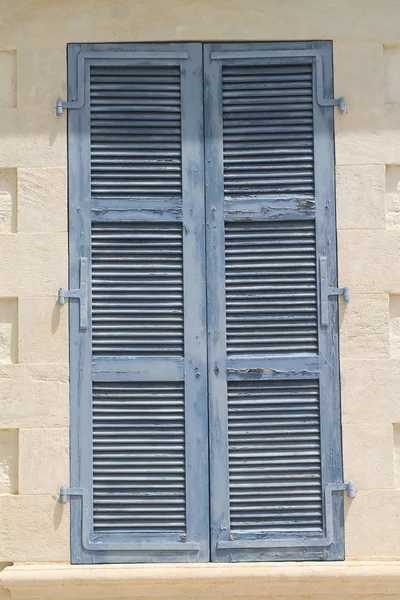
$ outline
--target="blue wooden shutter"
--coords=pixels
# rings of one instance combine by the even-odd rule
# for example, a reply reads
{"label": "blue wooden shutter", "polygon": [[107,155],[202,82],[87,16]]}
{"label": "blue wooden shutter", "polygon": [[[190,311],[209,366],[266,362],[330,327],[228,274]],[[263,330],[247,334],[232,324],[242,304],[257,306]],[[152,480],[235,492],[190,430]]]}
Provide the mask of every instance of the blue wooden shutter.
{"label": "blue wooden shutter", "polygon": [[205,49],[205,120],[206,160],[209,362],[212,559],[217,561],[343,559],[342,497],[332,491],[342,480],[338,378],[337,301],[329,298],[327,326],[320,320],[319,305],[324,288],[320,288],[319,277],[326,277],[330,286],[336,282],[333,140],[333,108],[324,106],[323,98],[332,98],[331,43],[208,45]]}
{"label": "blue wooden shutter", "polygon": [[72,485],[77,495],[72,495],[72,562],[191,562],[208,559],[208,471],[206,381],[204,188],[201,48],[200,44],[120,45],[72,45],[69,49],[69,97],[77,103],[69,109],[70,283],[74,288],[87,286],[87,302],[70,302],[71,358],[71,447]]}

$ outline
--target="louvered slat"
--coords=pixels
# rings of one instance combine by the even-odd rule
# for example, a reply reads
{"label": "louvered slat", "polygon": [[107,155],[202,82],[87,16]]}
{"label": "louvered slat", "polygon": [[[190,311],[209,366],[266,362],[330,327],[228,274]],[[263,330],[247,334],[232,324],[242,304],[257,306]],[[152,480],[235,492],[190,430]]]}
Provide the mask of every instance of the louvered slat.
{"label": "louvered slat", "polygon": [[250,532],[295,531],[319,531],[322,527],[321,458],[319,412],[319,383],[312,381],[248,381],[228,383],[228,418],[230,519],[232,531]]}
{"label": "louvered slat", "polygon": [[225,254],[227,349],[230,356],[243,354],[316,353],[318,348],[317,330],[316,264],[315,229],[314,222],[297,221],[293,222],[227,222],[225,226]]}
{"label": "louvered slat", "polygon": [[313,149],[312,64],[274,65],[263,65],[226,65],[222,66],[224,191],[226,199],[246,197],[280,195],[312,196],[314,191]]}
{"label": "louvered slat", "polygon": [[112,198],[133,198],[181,197],[181,91],[180,70],[178,66],[157,67],[129,66],[125,67],[105,66],[91,66],[90,101],[91,112],[90,123],[91,147],[91,187],[93,199]]}
{"label": "louvered slat", "polygon": [[183,268],[182,225],[178,223],[92,223],[92,330],[93,354],[99,356],[109,355],[116,356],[157,356],[162,355],[183,356]]}
{"label": "louvered slat", "polygon": [[98,532],[132,533],[137,532],[185,532],[185,438],[184,427],[185,419],[183,383],[159,383],[99,382],[93,384],[93,486],[94,530]]}

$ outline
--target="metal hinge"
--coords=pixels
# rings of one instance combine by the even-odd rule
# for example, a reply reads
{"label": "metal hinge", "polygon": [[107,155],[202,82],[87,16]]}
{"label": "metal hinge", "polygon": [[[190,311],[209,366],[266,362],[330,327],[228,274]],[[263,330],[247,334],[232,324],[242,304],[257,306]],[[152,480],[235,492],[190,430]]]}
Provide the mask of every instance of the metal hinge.
{"label": "metal hinge", "polygon": [[[320,92],[318,88],[317,93],[317,103],[321,106],[338,106],[340,112],[345,113],[346,111],[346,105],[345,98],[342,96],[338,98],[328,99],[323,97],[323,92]],[[57,99],[56,104],[56,116],[62,116],[64,109],[81,109],[84,105],[84,99],[83,95],[75,101],[64,101],[61,99]]]}
{"label": "metal hinge", "polygon": [[88,268],[88,260],[85,256],[80,259],[80,272],[79,276],[80,288],[68,290],[63,289],[59,289],[58,294],[58,303],[64,306],[66,298],[73,299],[79,299],[80,305],[80,329],[87,329],[87,315],[88,307],[87,290]]}
{"label": "metal hinge", "polygon": [[200,549],[200,544],[196,541],[186,541],[186,536],[181,536],[179,541],[166,541],[160,542],[156,540],[152,541],[136,541],[128,542],[99,540],[93,530],[91,523],[91,513],[92,509],[89,492],[84,488],[70,488],[62,486],[59,493],[59,501],[62,505],[67,503],[68,497],[73,496],[80,497],[81,507],[81,525],[82,546],[85,550],[92,551],[103,550],[132,551],[163,551],[198,552]]}
{"label": "metal hinge", "polygon": [[[314,50],[299,50],[294,53],[286,50],[280,51],[268,51],[212,52],[211,59],[235,58],[255,58],[266,57],[273,58],[283,56],[295,56],[296,58],[302,56],[311,56],[315,58],[316,64],[316,100],[319,106],[338,106],[340,113],[346,112],[346,107],[345,98],[342,96],[338,98],[324,98],[324,77],[322,56]],[[78,96],[77,100],[71,101],[64,101],[61,99],[56,100],[56,116],[62,116],[64,109],[79,109],[83,107],[85,102],[84,67],[84,60],[90,58],[98,58],[98,53],[79,53],[77,63],[77,84]],[[188,59],[188,53],[173,53],[165,52],[157,53],[135,52],[135,58],[170,58],[172,53],[173,58]],[[121,52],[101,52],[102,58],[130,58],[132,54]]]}
{"label": "metal hinge", "polygon": [[321,106],[338,106],[339,110],[342,114],[346,112],[346,106],[345,99],[343,96],[338,98],[328,99],[324,98],[318,94],[317,95],[317,103]]}
{"label": "metal hinge", "polygon": [[321,55],[316,55],[316,97],[318,105],[323,106],[338,106],[340,112],[345,114],[346,110],[346,104],[345,99],[343,96],[336,98],[324,98],[324,80],[323,63]]}
{"label": "metal hinge", "polygon": [[[217,543],[217,548],[226,549],[234,549],[255,548],[253,549],[288,547],[326,547],[333,543],[334,535],[333,506],[333,492],[347,491],[348,498],[354,498],[356,494],[354,483],[349,482],[331,483],[325,486],[324,491],[325,517],[325,536],[321,538],[294,538],[263,540],[233,540],[221,541]],[[87,550],[146,550],[150,551],[157,550],[170,550],[199,551],[199,544],[195,542],[187,542],[184,536],[181,542],[164,542],[162,548],[155,542],[146,542],[138,544],[138,542],[127,543],[109,542],[96,542],[90,528],[90,516],[89,493],[86,488],[69,488],[61,486],[59,496],[59,502],[64,505],[70,496],[80,496],[82,504],[81,517],[82,547]]]}
{"label": "metal hinge", "polygon": [[315,59],[316,69],[316,98],[317,104],[324,107],[333,106],[338,106],[340,113],[346,112],[346,107],[345,98],[342,96],[338,98],[324,98],[324,68],[322,54],[314,49],[309,50],[266,50],[256,51],[252,50],[236,51],[223,51],[211,52],[211,60],[238,59],[261,59],[290,58],[311,57]]}
{"label": "metal hinge", "polygon": [[222,540],[217,543],[217,548],[229,550],[238,549],[253,549],[282,548],[329,547],[332,543],[334,539],[334,528],[333,493],[346,491],[349,498],[354,498],[356,494],[355,485],[351,482],[344,482],[342,483],[331,483],[325,486],[324,493],[325,536],[316,538],[305,537],[274,539],[270,539]]}
{"label": "metal hinge", "polygon": [[84,496],[87,494],[87,490],[83,488],[68,488],[64,486],[63,485],[60,489],[59,496],[59,502],[62,504],[66,504],[69,496]]}
{"label": "metal hinge", "polygon": [[328,285],[328,277],[327,258],[324,256],[320,257],[319,264],[320,286],[320,322],[321,326],[328,326],[329,322],[329,304],[328,306],[329,297],[342,295],[345,302],[350,302],[350,289],[347,287],[340,288],[336,287],[332,287]]}
{"label": "metal hinge", "polygon": [[114,51],[108,51],[79,52],[77,59],[77,80],[76,87],[78,94],[77,100],[71,101],[64,101],[61,99],[56,100],[56,116],[62,116],[64,109],[81,109],[85,104],[85,61],[90,59],[113,60],[154,60],[152,59],[169,61],[170,60],[184,60],[189,59],[189,52],[163,51],[134,51]]}
{"label": "metal hinge", "polygon": [[56,104],[56,116],[61,116],[63,113],[64,109],[79,109],[83,107],[84,105],[84,100],[83,93],[80,98],[79,97],[77,101],[64,101],[61,99],[57,99]]}
{"label": "metal hinge", "polygon": [[356,491],[355,486],[353,482],[348,481],[341,484],[339,483],[332,484],[328,484],[327,488],[330,488],[331,491],[346,491],[349,498],[352,499],[356,496]]}

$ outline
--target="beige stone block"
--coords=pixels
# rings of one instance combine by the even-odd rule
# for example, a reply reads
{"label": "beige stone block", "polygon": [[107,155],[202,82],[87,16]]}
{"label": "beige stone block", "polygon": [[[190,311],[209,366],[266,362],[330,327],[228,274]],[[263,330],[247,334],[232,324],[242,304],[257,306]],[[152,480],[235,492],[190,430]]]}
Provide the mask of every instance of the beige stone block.
{"label": "beige stone block", "polygon": [[0,50],[0,79],[1,83],[0,90],[0,107],[15,107],[17,102],[17,74],[16,69],[17,65],[16,54],[15,50],[8,51]]}
{"label": "beige stone block", "polygon": [[132,2],[128,0],[114,0],[110,3],[93,0],[67,2],[55,5],[44,2],[33,5],[24,1],[25,7],[20,11],[11,11],[11,16],[5,21],[1,32],[3,44],[16,43],[20,49],[54,48],[65,47],[66,43],[77,41],[131,41],[200,40],[284,40],[335,39],[373,41],[389,40],[396,44],[400,37],[396,19],[398,4],[396,0],[386,0],[383,6],[369,0],[354,0],[350,3],[345,0],[338,0],[334,3],[319,2],[308,0],[300,3],[296,0],[270,0],[267,11],[263,0],[246,0],[246,11],[241,1],[205,0],[189,3],[185,0],[175,0],[166,4],[160,0],[149,0],[145,2]]}
{"label": "beige stone block", "polygon": [[400,164],[400,146],[398,142],[400,131],[400,104],[371,107],[364,106],[350,107],[347,114],[337,114],[335,121],[336,136],[335,141],[336,165],[367,164]]}
{"label": "beige stone block", "polygon": [[57,428],[55,429],[20,429],[19,438],[20,442],[20,455],[19,494],[56,494],[61,486],[69,483],[69,428]]}
{"label": "beige stone block", "polygon": [[7,562],[4,562],[0,563],[0,600],[8,600],[11,596],[9,590],[1,585],[1,571],[3,571],[7,566],[11,566],[13,564],[8,562]]}
{"label": "beige stone block", "polygon": [[400,45],[395,46],[383,46],[383,53],[384,75],[384,97],[386,103],[400,103],[400,83],[399,79],[400,63]]}
{"label": "beige stone block", "polygon": [[52,233],[27,234],[23,233],[0,235],[0,255],[2,259],[2,276],[0,280],[0,296],[53,296],[56,300],[58,288],[67,286],[68,255],[67,246],[67,235],[62,233]]}
{"label": "beige stone block", "polygon": [[400,258],[400,232],[384,230],[379,231],[375,230],[340,230],[338,234],[338,247],[339,279],[342,284],[349,286],[354,293],[367,293],[400,292],[400,270],[397,265]]}
{"label": "beige stone block", "polygon": [[2,9],[0,17],[0,25],[5,24],[3,23],[9,22],[10,18],[12,19],[13,16],[18,15],[23,8],[27,5],[30,0],[17,0],[12,2],[3,2]]}
{"label": "beige stone block", "polygon": [[28,428],[63,427],[69,425],[69,380],[68,363],[33,363],[35,364],[0,365],[0,428]]}
{"label": "beige stone block", "polygon": [[345,524],[346,559],[381,558],[398,558],[400,554],[400,491],[394,490],[359,490],[353,500],[346,500]]}
{"label": "beige stone block", "polygon": [[12,565],[12,563],[7,562],[4,562],[0,563],[0,600],[7,600],[11,597],[10,592],[7,588],[1,585],[1,571],[2,571],[7,567]]}
{"label": "beige stone block", "polygon": [[345,305],[341,304],[340,317],[340,351],[341,357],[350,358],[366,358],[389,357],[389,302],[386,294],[359,294],[353,293],[350,303]]}
{"label": "beige stone block", "polygon": [[17,299],[5,298],[0,298],[0,363],[15,363],[18,359],[18,310]]}
{"label": "beige stone block", "polygon": [[334,42],[334,72],[335,96],[345,96],[347,106],[356,105],[366,105],[370,106],[383,104],[383,51],[381,43],[345,42],[341,40]]}
{"label": "beige stone block", "polygon": [[18,467],[19,445],[18,443],[19,437],[17,429],[0,429],[0,494],[14,494],[18,493]]}
{"label": "beige stone block", "polygon": [[2,526],[0,530],[0,561],[23,562],[46,562],[69,561],[69,506],[60,504],[55,493],[54,496],[27,495],[23,496],[0,496],[0,515],[7,515],[7,519],[2,519]]}
{"label": "beige stone block", "polygon": [[[0,586],[0,600],[9,600],[10,596],[11,598],[9,591],[5,588]],[[4,564],[9,564],[7,563],[1,563]]]}
{"label": "beige stone block", "polygon": [[67,69],[66,46],[61,46],[54,48],[50,53],[48,50],[40,51],[40,44],[37,44],[36,49],[28,51],[18,51],[18,105],[21,107],[33,107],[44,106],[52,113],[54,106],[55,99],[60,98],[66,99],[67,95]]}
{"label": "beige stone block", "polygon": [[394,485],[396,489],[400,489],[400,423],[393,423],[393,446],[394,480]]}
{"label": "beige stone block", "polygon": [[0,233],[9,233],[17,231],[17,196],[16,173],[16,169],[0,169]]}
{"label": "beige stone block", "polygon": [[390,345],[390,353],[393,358],[400,358],[400,295],[395,295],[391,294],[389,297],[389,323]]}
{"label": "beige stone block", "polygon": [[67,232],[67,205],[66,168],[44,168],[18,169],[18,228],[20,232],[39,232],[50,231],[55,232],[60,231]]}
{"label": "beige stone block", "polygon": [[341,389],[342,419],[343,423],[377,423],[400,422],[400,404],[398,400],[400,385],[400,360],[392,359],[369,359],[364,357],[357,359],[350,356],[342,359],[340,364],[341,376]]}
{"label": "beige stone block", "polygon": [[393,429],[391,423],[353,423],[344,424],[342,429],[343,449],[344,479],[354,482],[357,490],[370,489],[393,489],[394,485],[393,474]]}
{"label": "beige stone block", "polygon": [[336,196],[337,228],[342,229],[385,229],[385,169],[383,165],[347,165],[336,167]]}
{"label": "beige stone block", "polygon": [[[0,130],[2,134],[0,149],[0,168],[12,168],[47,167],[61,166],[65,168],[67,157],[66,118],[55,117],[55,108],[51,111],[48,107],[44,107],[24,109],[20,108],[12,109],[0,108]],[[57,99],[55,95],[54,104]]]}
{"label": "beige stone block", "polygon": [[19,318],[18,335],[19,363],[33,362],[68,362],[68,314],[67,307],[58,305],[56,298],[30,297],[24,297],[19,299]]}
{"label": "beige stone block", "polygon": [[400,229],[400,165],[386,165],[385,190],[385,197],[386,215],[387,227],[391,229]]}

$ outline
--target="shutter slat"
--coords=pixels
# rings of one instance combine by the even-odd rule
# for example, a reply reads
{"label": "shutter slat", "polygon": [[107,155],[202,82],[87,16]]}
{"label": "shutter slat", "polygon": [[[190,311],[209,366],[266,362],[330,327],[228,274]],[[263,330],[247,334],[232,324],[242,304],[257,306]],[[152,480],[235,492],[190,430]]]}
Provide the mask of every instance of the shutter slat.
{"label": "shutter slat", "polygon": [[[118,529],[126,533],[139,532],[152,532],[166,528],[170,531],[185,532],[185,483],[184,390],[182,383],[103,383],[93,383],[93,421],[94,433],[99,426],[105,430],[107,442],[115,448],[113,453],[104,455],[103,449],[104,437],[93,436],[93,466],[94,492],[93,503],[95,531]],[[145,428],[151,426],[152,439],[156,444],[161,434],[163,443],[156,453],[149,453],[142,434],[142,422],[146,422]],[[128,482],[147,482],[142,494],[137,491],[129,500],[118,496],[118,490],[124,489]],[[174,488],[173,505],[167,503],[164,496],[174,484],[179,484],[179,488]],[[157,489],[149,498],[147,486],[157,484]],[[159,399],[156,406],[151,409],[151,399],[156,394]],[[136,446],[136,452],[127,452],[126,443]],[[115,427],[118,433],[115,438],[111,434]],[[116,398],[120,398],[117,410],[115,404]],[[124,505],[116,509],[115,504]],[[170,435],[165,439],[165,432]],[[97,490],[102,490],[100,497]],[[112,493],[112,500],[107,496]],[[170,434],[175,430],[175,436]],[[124,438],[119,437],[123,432]],[[175,399],[172,404],[171,397]]]}
{"label": "shutter slat", "polygon": [[[180,196],[182,188],[181,163],[181,123],[180,119],[181,99],[181,85],[180,68],[176,66],[164,67],[165,71],[157,67],[128,66],[120,68],[92,66],[90,86],[91,126],[91,187],[93,199],[141,197],[163,197]],[[135,161],[133,157],[142,156],[145,160],[152,156],[163,158],[171,154],[171,150],[175,150],[174,154],[177,158],[176,168],[168,168],[161,162],[153,161],[151,168]],[[110,156],[114,156],[112,168],[109,161]]]}
{"label": "shutter slat", "polygon": [[[105,355],[161,355],[167,353],[177,356],[183,356],[183,261],[182,226],[178,223],[161,223],[156,226],[151,224],[122,223],[118,224],[94,223],[92,229],[92,263],[93,267],[92,284],[92,312],[93,350],[94,356]],[[126,316],[132,314],[131,307],[137,307],[135,322],[119,318],[121,308]],[[113,265],[118,261],[123,262],[123,269],[109,272],[109,259]],[[174,321],[165,320],[171,305],[176,307]],[[159,264],[155,262],[158,254],[161,260]],[[145,266],[146,261],[154,265],[152,270],[149,264]],[[153,312],[153,307],[157,307],[158,312]]]}
{"label": "shutter slat", "polygon": [[[313,193],[314,189],[313,167],[312,66],[298,65],[287,70],[283,65],[280,76],[276,75],[276,67],[269,65],[261,65],[257,67],[222,65],[222,94],[224,170],[224,190],[226,199],[258,194],[269,195],[296,194],[300,196]],[[243,159],[250,154],[255,155],[258,161],[244,163]],[[277,156],[273,165],[268,161],[271,153]],[[286,156],[278,153],[286,146]],[[250,150],[255,145],[259,147],[258,151]]]}
{"label": "shutter slat", "polygon": [[[301,353],[318,352],[317,333],[316,278],[315,230],[312,223],[293,222],[281,224],[278,228],[275,223],[228,223],[225,227],[225,242],[227,345],[227,350],[230,355],[245,353],[261,353],[265,354],[282,351]],[[287,326],[286,317],[295,317],[293,313],[299,304],[308,307],[307,319],[303,319],[302,331]],[[263,307],[271,309],[274,302],[279,302],[282,317],[279,322],[276,314],[273,328],[269,325],[268,317],[264,316]],[[250,328],[247,322],[242,322],[243,317],[257,319],[256,327]],[[285,277],[288,266],[296,276],[296,282]],[[308,263],[313,277],[303,276],[304,266]],[[263,265],[256,268],[253,261],[263,259]],[[287,312],[282,312],[282,307],[285,303],[288,307]],[[275,277],[270,279],[271,268]],[[293,269],[297,264],[300,271]],[[249,276],[245,270],[250,267]],[[239,264],[240,271],[236,272]]]}
{"label": "shutter slat", "polygon": [[[265,531],[289,524],[294,529],[302,530],[306,527],[322,528],[321,463],[319,436],[312,435],[310,440],[304,430],[304,425],[309,418],[315,425],[319,435],[319,418],[318,383],[310,382],[305,386],[298,382],[277,383],[272,381],[252,382],[229,382],[228,384],[228,422],[230,498],[235,497],[236,503],[230,500],[231,522],[232,531],[255,531],[261,527]],[[307,503],[294,512],[292,504],[287,504],[287,496],[285,490],[276,490],[273,500],[279,505],[279,513],[275,506],[265,501],[260,507],[252,505],[253,484],[263,484],[267,486],[281,481],[295,489],[301,488],[303,482],[313,483],[309,493],[314,511]],[[237,445],[237,432],[245,438],[247,433],[255,429],[262,435],[290,423],[292,428],[283,439],[285,443],[279,445],[265,444],[265,438],[248,443],[248,450],[245,454],[234,452]],[[293,447],[292,434],[302,435],[303,442]],[[238,489],[248,486],[249,499],[244,495],[236,496]],[[251,404],[253,396],[257,404]],[[260,496],[258,501],[262,503],[264,499]],[[314,489],[318,492],[317,501]]]}

